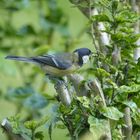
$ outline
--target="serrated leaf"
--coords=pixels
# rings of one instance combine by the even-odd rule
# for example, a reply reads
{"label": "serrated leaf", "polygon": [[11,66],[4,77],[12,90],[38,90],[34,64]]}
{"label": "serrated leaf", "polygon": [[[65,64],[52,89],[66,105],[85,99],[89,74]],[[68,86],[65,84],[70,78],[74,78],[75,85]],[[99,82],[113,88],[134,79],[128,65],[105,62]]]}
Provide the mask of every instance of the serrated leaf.
{"label": "serrated leaf", "polygon": [[120,112],[117,108],[113,107],[105,107],[101,109],[100,112],[106,117],[113,120],[118,120],[123,117],[123,113]]}

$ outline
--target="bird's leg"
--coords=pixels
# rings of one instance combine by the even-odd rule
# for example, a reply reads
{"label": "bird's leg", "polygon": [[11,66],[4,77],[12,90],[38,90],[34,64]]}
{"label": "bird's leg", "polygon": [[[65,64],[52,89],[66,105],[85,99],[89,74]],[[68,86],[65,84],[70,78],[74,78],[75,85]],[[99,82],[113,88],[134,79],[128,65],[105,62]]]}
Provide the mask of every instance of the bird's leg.
{"label": "bird's leg", "polygon": [[57,80],[57,81],[55,85],[54,86],[55,90],[56,89],[61,85],[64,84],[65,85],[63,81],[58,79]]}
{"label": "bird's leg", "polygon": [[60,81],[64,83],[65,83],[65,80],[63,78],[54,76],[49,74],[45,74],[49,79],[50,80],[55,84],[59,81],[60,83]]}
{"label": "bird's leg", "polygon": [[68,87],[69,82],[67,76],[64,76],[63,79],[65,85],[68,89]]}

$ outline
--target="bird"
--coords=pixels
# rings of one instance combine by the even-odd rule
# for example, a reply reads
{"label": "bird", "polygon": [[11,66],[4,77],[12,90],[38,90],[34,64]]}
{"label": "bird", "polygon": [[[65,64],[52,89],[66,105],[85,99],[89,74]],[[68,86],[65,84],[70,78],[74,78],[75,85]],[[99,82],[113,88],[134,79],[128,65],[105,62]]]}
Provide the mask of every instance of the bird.
{"label": "bird", "polygon": [[28,57],[18,56],[12,56],[10,55],[5,57],[5,59],[7,59],[32,63],[39,65],[45,73],[46,75],[50,75],[56,77],[61,77],[69,75],[73,73],[81,67],[83,66],[83,64],[87,63],[91,55],[93,54],[91,50],[87,48],[80,48],[75,50],[71,53],[65,53],[47,54],[39,56]]}

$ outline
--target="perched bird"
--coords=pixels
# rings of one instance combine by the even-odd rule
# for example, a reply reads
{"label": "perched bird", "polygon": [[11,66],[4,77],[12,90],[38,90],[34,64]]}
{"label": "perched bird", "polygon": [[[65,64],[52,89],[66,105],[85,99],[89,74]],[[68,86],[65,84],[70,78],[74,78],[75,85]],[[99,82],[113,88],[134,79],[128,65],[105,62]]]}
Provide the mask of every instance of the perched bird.
{"label": "perched bird", "polygon": [[89,59],[89,55],[90,57],[92,53],[88,48],[79,48],[81,49],[77,49],[72,53],[63,53],[50,55],[50,54],[39,56],[30,57],[12,56],[6,56],[5,58],[7,59],[21,61],[34,63],[38,65],[44,70],[45,74],[52,75],[50,76],[60,77],[68,75],[75,72],[78,68],[79,69],[85,62],[86,64]]}

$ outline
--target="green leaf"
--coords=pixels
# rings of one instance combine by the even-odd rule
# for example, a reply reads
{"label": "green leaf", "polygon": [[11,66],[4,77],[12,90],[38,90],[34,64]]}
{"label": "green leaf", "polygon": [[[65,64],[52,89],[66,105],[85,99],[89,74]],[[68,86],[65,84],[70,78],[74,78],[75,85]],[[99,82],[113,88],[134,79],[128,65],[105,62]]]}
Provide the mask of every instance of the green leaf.
{"label": "green leaf", "polygon": [[12,132],[15,134],[18,134],[22,135],[22,138],[23,136],[26,140],[30,140],[31,134],[31,132],[25,127],[23,123],[20,119],[20,116],[18,115],[14,116],[13,116],[9,118],[8,117],[8,121],[9,121],[12,128]]}
{"label": "green leaf", "polygon": [[17,33],[19,35],[23,35],[36,34],[35,31],[31,25],[25,25],[21,27]]}
{"label": "green leaf", "polygon": [[[59,120],[58,118],[61,117],[59,115],[61,114],[58,113],[58,109],[59,105],[58,104],[54,104],[49,108],[48,113],[48,115],[49,119],[47,121],[45,125],[48,129],[49,128],[51,127],[49,126],[54,127]],[[60,108],[59,107],[59,109],[60,109]]]}
{"label": "green leaf", "polygon": [[112,3],[112,10],[115,11],[116,11],[116,10],[118,6],[118,0],[113,0]]}
{"label": "green leaf", "polygon": [[109,127],[108,121],[104,119],[100,119],[96,118],[93,116],[89,116],[88,121],[88,122],[90,126],[90,130],[93,134],[94,135],[94,139],[99,139],[101,135],[106,134],[110,132]]}
{"label": "green leaf", "polygon": [[123,117],[123,113],[120,112],[117,108],[113,107],[105,107],[101,109],[100,112],[106,117],[113,120],[118,120]]}
{"label": "green leaf", "polygon": [[44,138],[43,131],[39,131],[35,133],[35,138],[41,140],[45,139]]}
{"label": "green leaf", "polygon": [[88,98],[85,96],[81,97],[77,97],[77,98],[82,104],[85,108],[89,108],[90,103],[89,98]]}
{"label": "green leaf", "polygon": [[116,90],[118,87],[116,83],[111,80],[113,79],[106,79],[106,82],[108,82],[108,84],[112,85]]}
{"label": "green leaf", "polygon": [[37,94],[35,94],[31,96],[25,100],[24,105],[26,107],[29,109],[39,109],[43,108],[48,105],[48,103],[47,99],[42,96],[43,95]]}
{"label": "green leaf", "polygon": [[109,22],[110,20],[110,18],[105,14],[102,14],[98,15],[92,16],[92,20],[94,21],[103,22]]}
{"label": "green leaf", "polygon": [[101,68],[97,68],[97,71],[98,75],[102,75],[102,77],[109,77],[110,75],[110,73],[109,73],[105,70]]}
{"label": "green leaf", "polygon": [[8,96],[10,97],[19,98],[24,98],[22,99],[29,97],[30,96],[35,92],[33,88],[29,85],[26,85],[22,87],[13,88],[9,88],[8,92]]}
{"label": "green leaf", "polygon": [[130,107],[132,111],[135,111],[137,108],[137,106],[135,102],[131,101],[126,101],[122,102],[122,103]]}
{"label": "green leaf", "polygon": [[124,139],[124,137],[122,133],[121,133],[119,129],[113,129],[112,134],[112,138],[115,140],[120,140]]}
{"label": "green leaf", "polygon": [[139,34],[135,34],[131,35],[131,42],[136,42],[140,37],[140,32]]}
{"label": "green leaf", "polygon": [[26,121],[24,124],[24,126],[28,129],[35,130],[37,126],[38,122],[37,124],[37,121],[33,120],[29,121]]}
{"label": "green leaf", "polygon": [[117,92],[121,94],[126,93],[135,93],[140,91],[140,85],[138,84],[134,84],[129,86],[124,85],[119,87],[117,90]]}
{"label": "green leaf", "polygon": [[60,129],[66,129],[66,126],[63,124],[56,124],[56,127]]}
{"label": "green leaf", "polygon": [[47,116],[44,117],[40,119],[42,120],[38,121],[37,126],[38,127],[39,127],[47,123],[49,119],[49,117]]}
{"label": "green leaf", "polygon": [[34,130],[39,127],[45,124],[49,119],[48,115],[47,117],[46,115],[43,119],[42,117],[40,121],[33,120],[27,121],[24,123],[25,127],[29,129]]}

